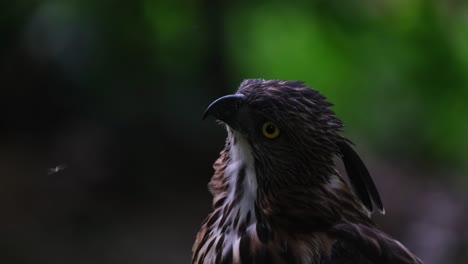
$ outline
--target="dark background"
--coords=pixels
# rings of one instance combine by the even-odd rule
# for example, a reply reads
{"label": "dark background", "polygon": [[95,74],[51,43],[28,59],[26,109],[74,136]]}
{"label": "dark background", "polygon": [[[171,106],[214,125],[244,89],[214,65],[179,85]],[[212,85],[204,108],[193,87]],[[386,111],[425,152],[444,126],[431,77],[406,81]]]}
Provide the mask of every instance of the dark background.
{"label": "dark background", "polygon": [[345,134],[355,142],[381,191],[388,215],[374,217],[384,229],[404,243],[428,263],[468,263],[468,162],[468,3],[464,1],[409,0],[357,1],[320,0],[289,3],[262,1],[252,4],[248,1],[107,1],[9,1],[3,0],[0,5],[0,263],[189,263],[194,237],[211,204],[206,185],[212,173],[211,165],[224,143],[225,132],[212,121],[200,121],[205,108],[216,97],[234,92],[242,79],[253,77],[302,80],[323,93],[336,105],[334,109],[347,125]]}

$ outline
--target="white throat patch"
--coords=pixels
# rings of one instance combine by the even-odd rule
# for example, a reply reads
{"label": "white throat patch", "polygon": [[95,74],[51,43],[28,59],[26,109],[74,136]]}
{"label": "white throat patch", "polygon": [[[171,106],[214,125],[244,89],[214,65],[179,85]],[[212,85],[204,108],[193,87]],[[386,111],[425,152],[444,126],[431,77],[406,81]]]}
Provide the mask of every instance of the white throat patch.
{"label": "white throat patch", "polygon": [[[252,215],[252,220],[255,220],[255,202],[257,194],[257,182],[254,164],[254,159],[252,155],[250,146],[246,139],[242,136],[228,128],[229,137],[231,138],[231,145],[229,153],[230,161],[229,165],[225,168],[225,177],[227,177],[229,182],[229,188],[226,203],[229,204],[234,200],[237,193],[241,193],[240,200],[238,200],[238,205],[241,219],[245,218],[249,210]],[[239,186],[243,190],[236,190]],[[236,213],[236,210],[232,210],[232,213]],[[239,185],[239,180],[243,181]]]}
{"label": "white throat patch", "polygon": [[[224,206],[226,211],[228,206],[234,202],[235,204],[228,216],[226,222],[232,223],[225,235],[229,237],[225,241],[232,244],[233,255],[234,259],[239,258],[239,244],[242,234],[243,229],[247,235],[256,234],[256,224],[255,203],[257,196],[257,182],[254,164],[254,159],[252,155],[250,146],[246,139],[241,135],[233,131],[228,127],[227,129],[231,143],[229,154],[229,163],[226,168],[224,176],[228,179],[229,185],[228,194]],[[232,247],[228,245],[224,248],[228,250]],[[227,253],[223,251],[223,255]]]}
{"label": "white throat patch", "polygon": [[[214,228],[210,232],[210,238],[201,249],[206,250],[209,244],[217,244],[220,238],[224,236],[224,241],[222,254],[223,258],[231,249],[232,256],[234,261],[239,260],[239,247],[242,236],[247,235],[256,235],[256,225],[257,221],[255,211],[255,203],[257,196],[257,183],[253,157],[250,146],[245,138],[228,127],[227,126],[228,136],[230,140],[229,161],[224,171],[224,176],[229,184],[226,198],[220,209],[220,213],[217,220],[213,224]],[[206,259],[212,259],[216,256],[215,247],[211,247],[206,253]]]}

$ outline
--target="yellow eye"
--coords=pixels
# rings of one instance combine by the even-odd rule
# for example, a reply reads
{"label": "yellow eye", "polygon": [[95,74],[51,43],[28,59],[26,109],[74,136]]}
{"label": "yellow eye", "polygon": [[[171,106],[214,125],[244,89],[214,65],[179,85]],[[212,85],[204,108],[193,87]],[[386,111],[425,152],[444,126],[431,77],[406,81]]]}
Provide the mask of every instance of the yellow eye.
{"label": "yellow eye", "polygon": [[278,137],[279,135],[279,130],[277,126],[272,122],[270,121],[268,121],[264,123],[262,127],[262,132],[265,137],[269,139],[274,139]]}

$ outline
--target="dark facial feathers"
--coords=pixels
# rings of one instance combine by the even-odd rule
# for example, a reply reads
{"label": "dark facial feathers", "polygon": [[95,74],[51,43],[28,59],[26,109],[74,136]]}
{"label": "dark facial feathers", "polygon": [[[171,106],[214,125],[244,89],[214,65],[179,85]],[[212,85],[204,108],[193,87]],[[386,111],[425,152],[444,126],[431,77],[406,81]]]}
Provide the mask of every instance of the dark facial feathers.
{"label": "dark facial feathers", "polygon": [[[349,146],[348,141],[339,134],[343,124],[329,107],[333,105],[328,102],[324,96],[317,91],[309,88],[303,82],[255,79],[249,79],[241,83],[238,93],[221,97],[210,105],[205,113],[205,117],[211,115],[235,128],[239,126],[235,117],[239,109],[244,105],[248,105],[266,113],[277,123],[292,130],[291,141],[298,142],[291,151],[306,153],[309,159],[318,154],[319,157],[337,155],[342,158],[353,190],[369,212],[374,212],[374,204],[380,212],[385,212],[377,189],[366,167],[355,151]],[[301,146],[309,146],[308,150],[301,150]],[[295,135],[300,135],[296,140]]]}

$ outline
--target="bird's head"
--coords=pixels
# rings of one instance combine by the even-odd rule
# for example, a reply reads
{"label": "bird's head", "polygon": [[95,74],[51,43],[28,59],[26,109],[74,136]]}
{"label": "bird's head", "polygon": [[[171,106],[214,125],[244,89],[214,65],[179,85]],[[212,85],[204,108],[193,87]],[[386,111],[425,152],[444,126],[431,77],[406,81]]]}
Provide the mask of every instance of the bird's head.
{"label": "bird's head", "polygon": [[338,156],[343,157],[350,180],[355,192],[368,209],[372,211],[372,200],[381,209],[381,203],[374,185],[367,171],[359,158],[348,145],[348,141],[339,134],[343,125],[330,108],[331,104],[319,92],[308,87],[303,82],[273,80],[253,79],[242,82],[236,94],[222,97],[214,101],[206,110],[205,117],[212,116],[227,125],[228,135],[228,145],[232,148],[242,149],[241,153],[252,155],[256,180],[259,189],[268,192],[269,189],[300,188],[306,188],[330,183],[330,176],[336,173],[333,157]]}
{"label": "bird's head", "polygon": [[[264,169],[268,171],[259,171],[257,177],[272,177],[279,173],[278,177],[288,177],[290,181],[305,175],[295,170],[309,171],[329,168],[333,162],[333,156],[339,153],[338,144],[344,140],[338,133],[343,126],[341,122],[330,108],[331,104],[319,93],[315,90],[309,88],[302,82],[255,79],[243,81],[237,93],[219,98],[210,105],[206,111],[205,116],[213,116],[227,125],[233,143],[238,140],[247,141],[258,170]],[[307,175],[308,179],[296,179],[299,180],[316,180]],[[321,177],[320,173],[315,177]]]}

